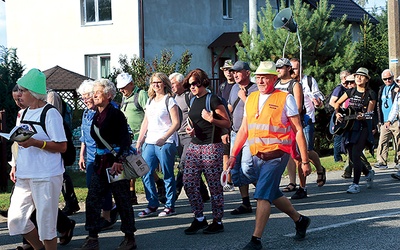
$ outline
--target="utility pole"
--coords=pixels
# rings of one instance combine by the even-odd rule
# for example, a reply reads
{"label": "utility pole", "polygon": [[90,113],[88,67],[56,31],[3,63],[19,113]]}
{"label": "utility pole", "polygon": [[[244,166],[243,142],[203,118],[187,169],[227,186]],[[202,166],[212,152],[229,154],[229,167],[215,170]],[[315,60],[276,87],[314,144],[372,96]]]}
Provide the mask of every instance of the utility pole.
{"label": "utility pole", "polygon": [[399,0],[388,0],[387,4],[388,4],[387,8],[388,12],[388,38],[389,60],[389,69],[393,72],[395,77],[399,76],[400,72],[400,65],[399,61],[400,57],[400,43],[399,12]]}

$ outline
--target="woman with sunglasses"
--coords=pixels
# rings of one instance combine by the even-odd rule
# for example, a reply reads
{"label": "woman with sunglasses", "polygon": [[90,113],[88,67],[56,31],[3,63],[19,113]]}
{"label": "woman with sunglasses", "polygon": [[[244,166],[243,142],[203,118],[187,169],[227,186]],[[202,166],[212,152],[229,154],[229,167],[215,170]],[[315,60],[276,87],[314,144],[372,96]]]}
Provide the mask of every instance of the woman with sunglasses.
{"label": "woman with sunglasses", "polygon": [[[224,147],[221,138],[223,128],[228,128],[232,125],[227,112],[220,98],[213,94],[207,98],[209,92],[206,88],[210,85],[210,81],[206,73],[200,69],[195,69],[190,72],[184,80],[184,87],[190,87],[190,90],[195,97],[191,100],[189,115],[191,125],[186,128],[186,132],[193,137],[186,153],[186,160],[183,179],[185,190],[195,217],[189,228],[185,229],[185,234],[194,234],[199,230],[204,228],[203,233],[210,234],[221,232],[224,230],[222,223],[224,205],[223,188],[220,183],[220,176],[222,172]],[[211,195],[211,200],[213,221],[209,226],[203,213],[204,205],[200,191],[200,179],[203,172],[208,184]],[[209,105],[211,110],[207,110],[207,100],[209,100]]]}

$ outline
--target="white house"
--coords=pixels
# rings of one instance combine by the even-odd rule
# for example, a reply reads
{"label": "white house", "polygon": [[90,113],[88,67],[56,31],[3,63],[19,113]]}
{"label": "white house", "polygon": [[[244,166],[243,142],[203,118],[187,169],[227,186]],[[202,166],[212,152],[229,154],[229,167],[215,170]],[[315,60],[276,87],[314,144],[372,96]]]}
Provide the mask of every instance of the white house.
{"label": "white house", "polygon": [[[239,41],[238,34],[242,31],[244,22],[249,23],[249,6],[256,5],[258,10],[265,5],[265,1],[251,0],[247,1],[239,0],[135,0],[43,0],[39,1],[19,0],[6,0],[7,29],[7,43],[9,48],[17,48],[18,56],[27,69],[34,67],[45,70],[57,65],[74,72],[94,78],[107,76],[113,67],[119,68],[118,60],[120,55],[143,57],[149,62],[164,49],[172,50],[176,60],[185,50],[189,50],[193,55],[190,67],[194,68],[198,67],[203,69],[209,74],[210,78],[219,78],[221,73],[218,69],[226,58],[236,60],[234,43]],[[330,1],[339,6],[335,10],[335,15],[341,16],[349,10],[348,17],[349,22],[356,22],[365,12],[351,0],[334,0]],[[279,0],[271,0],[271,4],[278,11]],[[306,1],[315,6],[316,0]],[[288,0],[289,4],[294,1]]]}

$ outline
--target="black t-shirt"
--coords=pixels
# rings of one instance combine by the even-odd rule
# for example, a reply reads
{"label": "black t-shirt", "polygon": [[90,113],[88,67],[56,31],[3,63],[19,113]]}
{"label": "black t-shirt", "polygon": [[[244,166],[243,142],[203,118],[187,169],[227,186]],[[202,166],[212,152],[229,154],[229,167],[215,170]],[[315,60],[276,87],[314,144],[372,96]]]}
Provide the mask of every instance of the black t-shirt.
{"label": "black t-shirt", "polygon": [[362,93],[357,91],[356,87],[355,89],[350,89],[346,90],[346,93],[350,100],[349,101],[349,107],[353,108],[356,112],[367,112],[369,101],[373,100],[377,100],[377,97],[375,92],[371,90],[366,90],[366,92]]}
{"label": "black t-shirt", "polygon": [[224,86],[222,90],[221,91],[221,87],[218,92],[218,96],[219,96],[225,99],[226,100],[230,99],[229,98],[232,87],[236,84],[235,83],[231,83],[231,84],[227,82],[223,82]]}
{"label": "black t-shirt", "polygon": [[[192,143],[197,144],[204,144],[217,143],[222,142],[221,137],[221,133],[222,129],[215,125],[214,138],[212,138],[213,125],[201,117],[201,113],[203,109],[206,109],[206,98],[207,94],[199,98],[195,97],[190,109],[189,113],[189,117],[192,122],[195,131],[195,135],[192,139]],[[217,96],[213,94],[210,100],[210,105],[211,109],[214,113],[214,118],[218,118],[218,115],[214,112],[218,105],[223,105],[222,101]]]}

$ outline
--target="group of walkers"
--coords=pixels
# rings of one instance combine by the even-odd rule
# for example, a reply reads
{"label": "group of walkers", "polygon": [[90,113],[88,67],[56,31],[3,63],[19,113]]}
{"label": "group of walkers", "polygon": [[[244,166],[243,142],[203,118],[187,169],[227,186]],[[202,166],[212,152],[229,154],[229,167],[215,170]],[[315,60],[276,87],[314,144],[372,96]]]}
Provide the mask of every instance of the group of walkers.
{"label": "group of walkers", "polygon": [[[88,235],[80,249],[99,249],[99,232],[113,226],[119,213],[124,239],[116,249],[136,249],[134,211],[132,205],[137,203],[134,180],[108,181],[107,173],[118,174],[122,173],[125,157],[135,151],[141,155],[151,170],[142,177],[147,203],[146,208],[138,213],[138,217],[158,216],[163,217],[176,215],[175,202],[184,187],[194,216],[193,220],[183,232],[187,235],[196,234],[200,229],[205,235],[224,232],[224,192],[239,188],[242,204],[230,212],[234,215],[254,212],[250,204],[249,185],[255,185],[254,197],[257,201],[256,220],[254,231],[250,240],[244,249],[262,249],[261,238],[270,214],[272,204],[291,218],[295,224],[295,240],[303,240],[311,220],[295,210],[290,201],[282,192],[296,191],[292,199],[307,198],[306,179],[311,172],[311,162],[317,170],[317,185],[321,187],[326,183],[326,171],[314,149],[315,109],[322,107],[324,98],[315,79],[302,74],[299,59],[280,58],[277,62],[262,61],[254,73],[255,82],[251,81],[251,71],[248,63],[241,61],[234,63],[228,59],[222,68],[227,79],[218,95],[212,94],[208,88],[212,83],[203,69],[194,69],[185,76],[176,72],[168,76],[161,72],[154,73],[149,80],[149,88],[147,92],[135,85],[130,74],[124,73],[118,75],[116,84],[107,79],[84,81],[77,90],[86,106],[82,119],[79,167],[86,171],[88,191],[86,202],[86,221],[85,225]],[[17,81],[18,94],[16,100],[22,109],[27,109],[23,122],[36,134],[24,142],[18,142],[18,151],[15,155],[16,163],[10,175],[15,183],[8,216],[9,235],[23,235],[33,249],[57,249],[57,228],[58,198],[60,194],[64,170],[62,153],[66,151],[66,139],[60,113],[53,109],[48,110],[45,119],[45,129],[40,126],[40,116],[46,104],[46,77],[38,69],[33,69]],[[351,193],[361,192],[359,184],[361,171],[367,176],[367,187],[371,187],[374,174],[361,159],[363,149],[373,142],[373,123],[365,114],[373,113],[377,96],[368,86],[370,77],[366,68],[360,68],[354,75],[355,88],[344,88],[342,92],[334,91],[329,103],[335,108],[336,124],[345,119],[340,109],[352,109],[357,115],[352,128],[335,137],[335,146],[345,147],[349,154],[350,166],[354,171],[353,183],[346,192]],[[381,131],[388,128],[398,120],[397,114],[400,107],[400,97],[392,98],[392,102],[387,90],[383,89],[384,96],[377,101],[384,106]],[[60,244],[68,244],[72,237],[75,224],[71,219],[70,226],[61,231]],[[204,202],[211,200],[212,218],[209,224],[204,214]],[[291,182],[281,191],[280,182],[286,168]],[[223,170],[228,170],[230,174],[227,186],[222,187],[220,179]],[[122,101],[119,106],[113,100],[118,90],[123,94]],[[174,175],[175,155],[180,158],[178,176]],[[38,223],[33,224],[31,217],[34,213]],[[296,183],[296,170],[299,177],[299,188]],[[163,178],[158,177],[157,169],[161,170]],[[160,199],[160,190],[164,190],[164,198]],[[158,211],[161,202],[165,207]],[[393,177],[400,179],[400,172]],[[387,113],[386,102],[390,109]],[[345,80],[352,78],[346,75]],[[385,148],[382,154],[385,158]]]}

